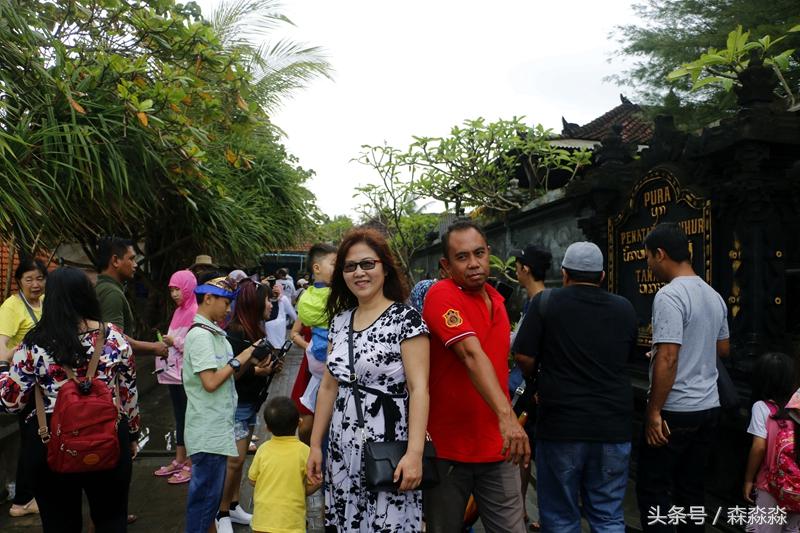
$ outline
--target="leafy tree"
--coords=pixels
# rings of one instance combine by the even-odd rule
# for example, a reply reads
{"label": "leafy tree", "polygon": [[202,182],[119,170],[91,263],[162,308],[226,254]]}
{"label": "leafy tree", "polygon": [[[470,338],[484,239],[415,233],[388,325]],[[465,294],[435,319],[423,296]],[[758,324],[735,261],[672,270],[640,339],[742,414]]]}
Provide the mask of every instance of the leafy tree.
{"label": "leafy tree", "polygon": [[768,35],[754,41],[749,41],[749,32],[744,32],[741,26],[730,32],[724,49],[719,50],[711,48],[694,61],[686,63],[668,75],[668,79],[676,79],[688,76],[691,81],[693,92],[709,85],[718,85],[729,91],[735,87],[741,86],[740,76],[754,58],[772,68],[780,84],[777,88],[778,95],[787,101],[789,107],[794,106],[796,101],[794,93],[797,89],[790,86],[782,73],[792,68],[792,59],[795,49],[788,49],[773,55],[772,50],[791,33],[800,32],[800,24],[789,30],[786,35],[773,39]]}
{"label": "leafy tree", "polygon": [[331,68],[321,48],[283,39],[273,42],[256,43],[278,26],[294,23],[280,12],[280,3],[274,0],[230,0],[221,2],[208,16],[224,48],[231,53],[238,54],[252,76],[250,90],[264,109],[270,111],[277,107],[297,90],[305,87],[308,82],[320,76],[330,77]]}
{"label": "leafy tree", "polygon": [[420,176],[417,187],[422,195],[454,206],[456,214],[462,214],[465,207],[482,208],[501,213],[521,208],[531,198],[517,189],[518,182],[513,177],[518,168],[523,168],[528,175],[533,194],[548,189],[550,173],[555,170],[568,171],[571,179],[581,167],[590,163],[590,153],[584,150],[572,151],[556,147],[549,143],[552,132],[540,126],[531,129],[515,116],[512,120],[500,120],[488,123],[482,118],[464,121],[463,126],[454,126],[447,137],[416,137],[407,154],[402,156],[404,164],[417,170]]}
{"label": "leafy tree", "polygon": [[[280,146],[278,132],[266,115],[279,99],[300,86],[308,76],[327,72],[326,62],[313,59],[314,48],[303,48],[304,67],[290,67],[280,61],[269,71],[270,61],[252,57],[241,43],[224,39],[224,26],[215,27],[204,19],[196,3],[182,5],[170,0],[77,0],[62,2],[9,0],[0,3],[0,152],[0,237],[24,250],[55,247],[62,242],[80,242],[91,255],[92,245],[101,234],[129,235],[146,245],[146,258],[156,279],[160,281],[198,252],[207,251],[223,261],[242,263],[267,248],[287,245],[309,226],[316,211],[312,194],[302,186],[309,174]],[[292,72],[307,72],[288,83],[264,81],[286,66],[279,78],[292,79]],[[249,10],[272,3],[249,2]]]}
{"label": "leafy tree", "polygon": [[357,187],[356,197],[361,197],[362,203],[359,209],[365,222],[381,227],[388,235],[390,245],[405,272],[413,279],[413,273],[410,269],[410,260],[413,254],[428,243],[427,235],[438,223],[439,215],[424,213],[416,206],[422,195],[416,180],[414,167],[409,165],[404,153],[388,145],[378,146],[364,145],[364,150],[356,160],[376,171],[381,181],[380,185],[373,184]]}
{"label": "leafy tree", "polygon": [[337,244],[341,241],[344,234],[354,226],[352,219],[346,215],[337,215],[332,218],[322,213],[313,234],[313,240],[317,242],[325,242]]}
{"label": "leafy tree", "polygon": [[[635,59],[632,67],[620,75],[612,78],[630,85],[635,88],[641,101],[654,107],[654,112],[666,111],[675,115],[678,122],[691,127],[702,126],[731,112],[735,106],[735,97],[721,86],[710,84],[693,91],[687,78],[668,80],[667,75],[685,63],[691,62],[709,48],[724,49],[730,30],[739,24],[757,38],[767,35],[782,35],[800,21],[796,0],[774,0],[767,2],[756,0],[640,0],[632,8],[643,22],[617,27],[615,35],[620,45],[618,53]],[[773,52],[779,54],[785,50],[798,47],[800,36],[796,34],[776,45]],[[790,86],[796,87],[800,78],[800,66],[795,62],[784,74]]]}

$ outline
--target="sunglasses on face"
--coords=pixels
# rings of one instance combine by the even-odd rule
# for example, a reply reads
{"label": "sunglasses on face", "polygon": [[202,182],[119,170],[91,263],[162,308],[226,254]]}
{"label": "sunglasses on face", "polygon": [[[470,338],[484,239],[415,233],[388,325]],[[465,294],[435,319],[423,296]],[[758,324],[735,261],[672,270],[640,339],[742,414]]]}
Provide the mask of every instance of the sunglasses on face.
{"label": "sunglasses on face", "polygon": [[381,263],[381,260],[370,259],[366,259],[359,262],[345,262],[343,266],[343,273],[350,273],[355,272],[358,267],[365,271],[374,269],[377,263]]}

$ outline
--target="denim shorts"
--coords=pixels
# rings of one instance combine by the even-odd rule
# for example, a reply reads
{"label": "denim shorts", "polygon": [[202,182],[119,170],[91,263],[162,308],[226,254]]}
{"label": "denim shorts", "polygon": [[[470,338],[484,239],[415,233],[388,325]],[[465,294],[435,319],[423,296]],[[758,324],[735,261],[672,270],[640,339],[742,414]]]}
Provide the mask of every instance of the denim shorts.
{"label": "denim shorts", "polygon": [[241,440],[247,438],[249,433],[250,429],[255,427],[257,420],[258,411],[254,405],[250,403],[239,403],[236,408],[235,415],[235,425],[234,430],[235,440]]}

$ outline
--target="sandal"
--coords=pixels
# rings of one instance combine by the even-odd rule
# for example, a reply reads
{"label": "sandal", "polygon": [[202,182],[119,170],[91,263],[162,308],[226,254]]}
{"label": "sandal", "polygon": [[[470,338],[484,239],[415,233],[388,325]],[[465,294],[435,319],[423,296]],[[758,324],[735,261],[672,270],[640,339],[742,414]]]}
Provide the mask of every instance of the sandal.
{"label": "sandal", "polygon": [[183,465],[181,469],[177,472],[172,475],[167,481],[170,484],[181,484],[186,483],[190,481],[192,476],[191,470],[191,466]]}
{"label": "sandal", "polygon": [[174,460],[168,465],[162,466],[154,472],[154,476],[163,477],[170,476],[176,473],[180,472],[184,465],[183,463],[180,463]]}
{"label": "sandal", "polygon": [[9,515],[12,517],[20,517],[25,516],[31,514],[39,514],[39,509],[36,500],[32,498],[28,503],[24,504],[13,504],[9,510]]}

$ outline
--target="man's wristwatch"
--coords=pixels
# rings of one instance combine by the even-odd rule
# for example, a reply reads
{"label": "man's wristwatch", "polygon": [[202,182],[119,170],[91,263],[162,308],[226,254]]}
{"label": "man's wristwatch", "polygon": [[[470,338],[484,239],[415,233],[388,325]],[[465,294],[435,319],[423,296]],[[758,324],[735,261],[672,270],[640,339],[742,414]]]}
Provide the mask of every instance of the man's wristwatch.
{"label": "man's wristwatch", "polygon": [[238,359],[234,358],[230,359],[227,364],[231,366],[236,373],[237,370],[238,372],[241,367],[241,363]]}

